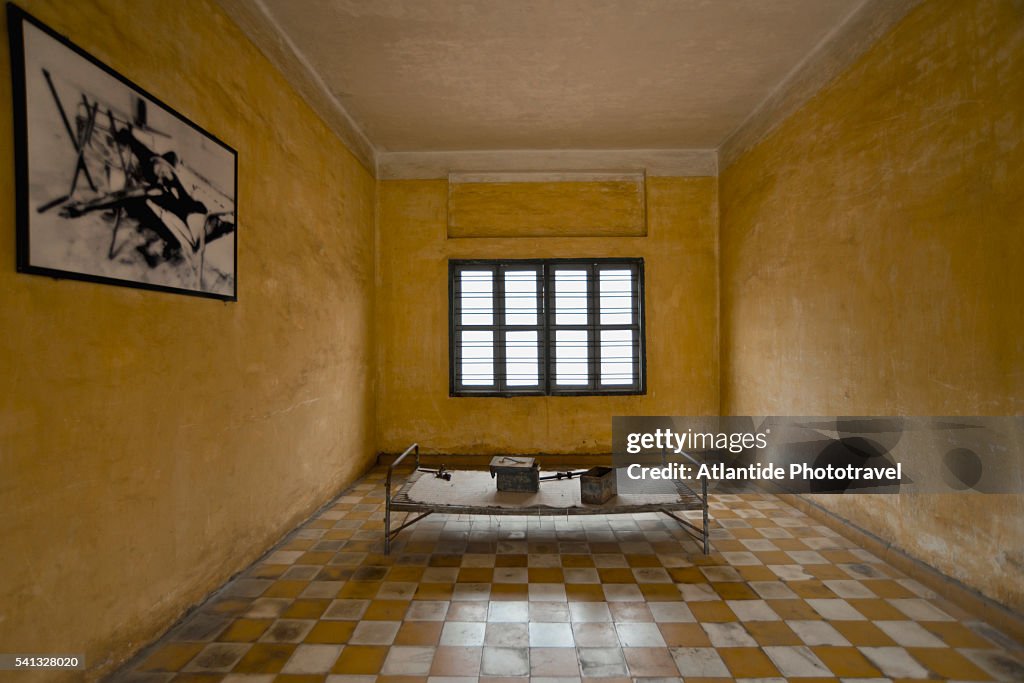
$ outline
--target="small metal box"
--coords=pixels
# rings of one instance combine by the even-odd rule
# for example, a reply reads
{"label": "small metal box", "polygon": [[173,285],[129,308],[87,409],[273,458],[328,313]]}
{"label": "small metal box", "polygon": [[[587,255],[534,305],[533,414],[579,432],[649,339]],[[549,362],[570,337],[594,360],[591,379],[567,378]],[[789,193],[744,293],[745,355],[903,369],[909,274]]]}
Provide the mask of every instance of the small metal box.
{"label": "small metal box", "polygon": [[602,504],[611,498],[617,495],[617,487],[616,472],[614,468],[597,466],[590,469],[580,475],[581,499],[583,503],[592,504]]}
{"label": "small metal box", "polygon": [[492,478],[497,477],[497,490],[505,492],[516,492],[537,493],[539,488],[539,466],[532,457],[510,456],[495,456],[490,463],[490,471]]}

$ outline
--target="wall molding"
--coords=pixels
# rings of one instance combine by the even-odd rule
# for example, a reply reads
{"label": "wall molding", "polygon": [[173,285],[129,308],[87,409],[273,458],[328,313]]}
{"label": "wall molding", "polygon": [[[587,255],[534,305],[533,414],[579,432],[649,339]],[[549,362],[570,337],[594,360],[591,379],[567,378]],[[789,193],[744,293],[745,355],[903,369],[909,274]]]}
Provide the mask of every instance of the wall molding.
{"label": "wall molding", "polygon": [[450,172],[468,173],[521,172],[538,173],[581,172],[646,172],[646,176],[718,176],[718,155],[715,149],[659,149],[655,150],[482,150],[460,151],[378,152],[378,179],[437,179],[448,178]]}
{"label": "wall molding", "polygon": [[471,172],[453,171],[448,174],[449,184],[498,183],[576,182],[604,182],[625,181],[643,183],[645,179],[645,173],[641,171],[544,171],[537,172],[519,171]]}

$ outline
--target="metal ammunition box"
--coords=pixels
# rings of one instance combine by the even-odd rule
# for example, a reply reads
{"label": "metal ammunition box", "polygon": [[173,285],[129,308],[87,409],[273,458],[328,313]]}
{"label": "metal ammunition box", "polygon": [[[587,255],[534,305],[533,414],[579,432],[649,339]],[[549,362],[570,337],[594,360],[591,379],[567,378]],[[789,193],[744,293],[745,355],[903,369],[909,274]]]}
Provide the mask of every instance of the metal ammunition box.
{"label": "metal ammunition box", "polygon": [[602,504],[617,494],[616,469],[608,467],[593,467],[580,475],[580,481],[581,499],[583,503],[592,504]]}
{"label": "metal ammunition box", "polygon": [[536,493],[539,488],[539,466],[532,457],[507,456],[495,456],[490,463],[490,471],[492,478],[497,478],[497,490],[505,492],[519,492]]}

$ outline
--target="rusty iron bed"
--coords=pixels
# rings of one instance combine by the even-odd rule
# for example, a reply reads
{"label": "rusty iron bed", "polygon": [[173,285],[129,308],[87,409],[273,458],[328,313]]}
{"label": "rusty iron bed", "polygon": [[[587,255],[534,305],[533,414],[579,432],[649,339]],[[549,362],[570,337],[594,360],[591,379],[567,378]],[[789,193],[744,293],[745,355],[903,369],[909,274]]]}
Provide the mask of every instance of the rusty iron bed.
{"label": "rusty iron bed", "polygon": [[[388,466],[385,484],[386,501],[384,539],[386,554],[390,554],[392,540],[404,529],[432,514],[543,516],[595,515],[661,512],[678,521],[685,531],[701,543],[705,556],[710,552],[708,496],[708,479],[700,479],[700,492],[695,491],[679,480],[675,482],[675,494],[621,494],[600,505],[582,503],[579,499],[579,485],[570,479],[550,479],[541,484],[542,491],[536,494],[497,492],[487,470],[447,470],[453,476],[448,480],[433,476],[437,471],[420,467],[419,445],[414,443]],[[413,472],[392,496],[392,483],[395,469],[411,454],[415,460]],[[682,511],[701,511],[701,525],[696,524],[676,514]],[[392,528],[392,515],[395,511],[409,513],[398,527]]]}

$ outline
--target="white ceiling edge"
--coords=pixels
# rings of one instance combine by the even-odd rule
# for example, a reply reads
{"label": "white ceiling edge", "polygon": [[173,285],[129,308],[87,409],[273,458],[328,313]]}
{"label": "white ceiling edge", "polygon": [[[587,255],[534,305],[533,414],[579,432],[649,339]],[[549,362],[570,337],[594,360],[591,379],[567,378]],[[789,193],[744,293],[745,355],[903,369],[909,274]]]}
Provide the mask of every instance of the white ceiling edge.
{"label": "white ceiling edge", "polygon": [[699,150],[495,150],[404,152],[378,152],[378,179],[430,179],[447,178],[450,172],[471,173],[513,172],[526,173],[625,171],[645,171],[648,176],[717,176],[717,153],[715,149]]}
{"label": "white ceiling edge", "polygon": [[334,96],[300,49],[280,26],[263,0],[217,0],[221,7],[265,57],[282,73],[286,80],[345,145],[355,158],[376,176],[376,150],[374,146],[338,99]]}
{"label": "white ceiling edge", "polygon": [[770,134],[776,128],[845,71],[916,6],[923,0],[866,0],[837,26],[808,54],[725,140],[718,148],[719,166],[723,171]]}
{"label": "white ceiling edge", "polygon": [[375,147],[290,38],[284,32],[262,0],[217,0],[222,8],[365,167],[378,179],[445,179],[450,172],[557,172],[614,170],[618,171],[645,170],[648,176],[716,176],[771,133],[779,125],[848,68],[898,22],[924,0],[866,0],[812,50],[716,149],[592,150],[381,151]]}

